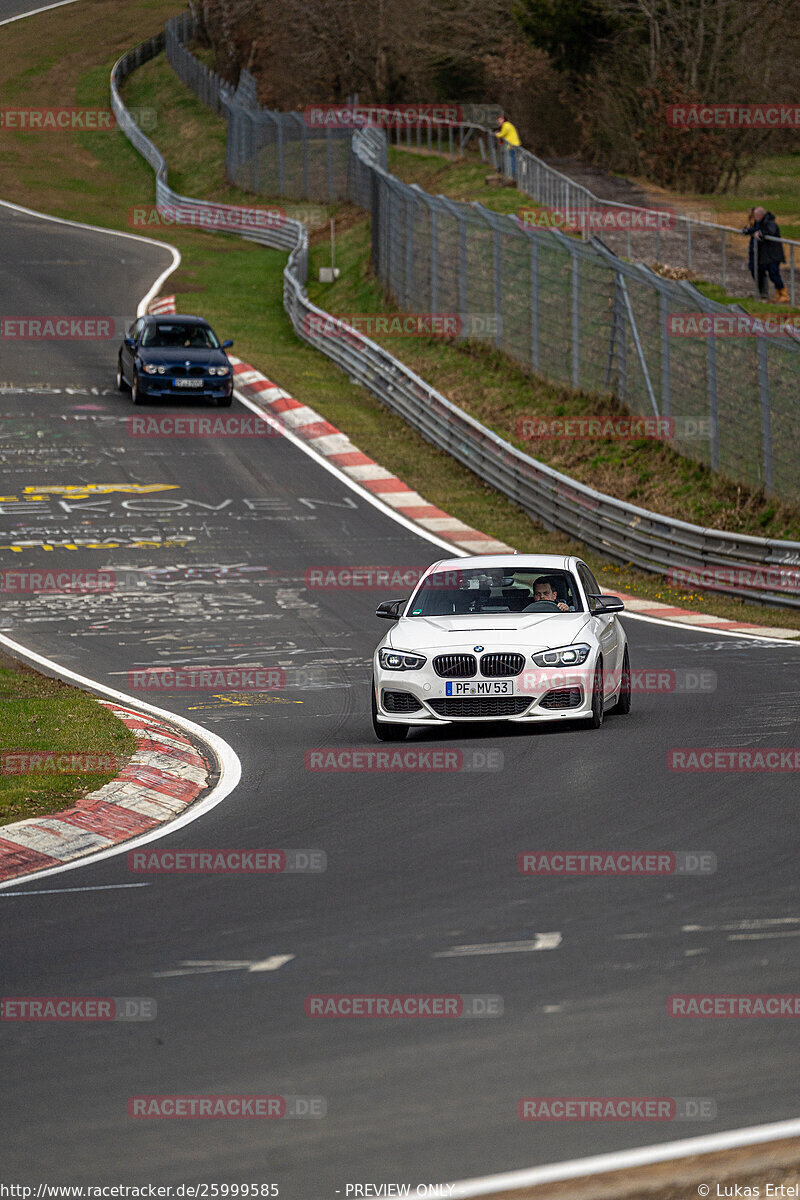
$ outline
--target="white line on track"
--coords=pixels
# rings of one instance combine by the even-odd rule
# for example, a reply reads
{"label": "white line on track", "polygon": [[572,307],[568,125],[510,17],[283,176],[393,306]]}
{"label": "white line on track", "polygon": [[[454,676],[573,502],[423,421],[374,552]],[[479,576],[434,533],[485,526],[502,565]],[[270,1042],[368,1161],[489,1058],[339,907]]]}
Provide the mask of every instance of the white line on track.
{"label": "white line on track", "polygon": [[165,242],[149,237],[75,221],[47,214],[4,200],[0,200],[0,205],[13,211],[42,220],[61,224],[91,232],[133,240],[137,242],[152,245],[167,251],[172,257],[172,262],[159,276],[138,305],[137,316],[144,314],[151,299],[160,288],[165,280],[177,269],[181,262],[181,254],[177,248]]}
{"label": "white line on track", "polygon": [[366,489],[339,469],[336,465],[329,462],[305,441],[291,432],[285,425],[235,388],[234,395],[247,408],[281,434],[294,445],[310,457],[320,466],[332,474],[343,484],[384,514],[409,531],[439,547],[448,551],[448,558],[467,557],[468,552],[424,529],[382,501],[373,493]]}
{"label": "white line on track", "polygon": [[76,2],[76,0],[57,0],[57,2],[36,9],[30,10],[12,17],[0,20],[0,26],[2,26],[57,8]]}
{"label": "white line on track", "polygon": [[559,932],[535,934],[533,939],[513,942],[504,942],[455,946],[448,950],[436,953],[431,957],[440,958],[491,955],[511,953],[522,953],[555,949],[561,944],[562,936]]}
{"label": "white line on track", "polygon": [[211,748],[220,765],[220,778],[208,795],[165,824],[129,840],[87,856],[27,875],[17,880],[11,879],[0,884],[0,890],[6,890],[22,882],[42,879],[116,856],[166,836],[191,823],[215,807],[233,791],[241,779],[241,762],[231,746],[220,737],[191,720],[139,700],[70,670],[48,658],[33,652],[5,635],[0,634],[0,643],[14,655],[54,673],[60,678],[76,683],[91,692],[100,694],[136,710],[154,715],[179,727]]}
{"label": "white line on track", "polygon": [[150,883],[139,882],[131,883],[86,886],[82,887],[50,889],[44,889],[15,892],[10,892],[0,895],[0,899],[14,898],[18,896],[44,895],[99,891],[106,890],[114,890],[135,888],[150,887]]}
{"label": "white line on track", "polygon": [[624,1151],[605,1154],[456,1182],[448,1193],[452,1200],[460,1200],[537,1186],[563,1180],[580,1178],[731,1149],[800,1136],[800,1118],[782,1122],[750,1127]]}

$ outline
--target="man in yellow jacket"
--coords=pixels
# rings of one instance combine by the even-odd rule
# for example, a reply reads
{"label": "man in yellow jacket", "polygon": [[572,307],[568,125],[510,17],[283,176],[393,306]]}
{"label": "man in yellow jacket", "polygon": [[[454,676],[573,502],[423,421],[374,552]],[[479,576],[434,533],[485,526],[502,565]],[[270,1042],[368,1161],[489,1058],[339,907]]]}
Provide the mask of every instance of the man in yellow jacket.
{"label": "man in yellow jacket", "polygon": [[506,116],[501,114],[497,119],[497,129],[495,136],[502,142],[509,147],[510,168],[510,172],[513,177],[516,177],[516,149],[522,144],[518,133],[514,125],[508,120]]}

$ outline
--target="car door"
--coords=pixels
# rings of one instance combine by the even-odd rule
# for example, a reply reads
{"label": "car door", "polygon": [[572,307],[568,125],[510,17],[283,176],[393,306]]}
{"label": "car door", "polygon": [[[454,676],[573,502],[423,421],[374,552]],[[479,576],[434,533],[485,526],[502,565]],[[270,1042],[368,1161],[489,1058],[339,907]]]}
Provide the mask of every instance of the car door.
{"label": "car door", "polygon": [[[121,353],[123,369],[123,373],[128,381],[132,381],[135,350],[132,350],[123,342]],[[138,346],[144,325],[144,319],[140,318],[131,326],[127,336],[133,339]]]}
{"label": "car door", "polygon": [[[592,616],[595,632],[602,650],[605,676],[604,692],[613,693],[616,673],[621,670],[623,649],[620,625],[614,612]],[[578,563],[578,573],[590,607],[602,593],[598,583],[589,568],[584,563]]]}

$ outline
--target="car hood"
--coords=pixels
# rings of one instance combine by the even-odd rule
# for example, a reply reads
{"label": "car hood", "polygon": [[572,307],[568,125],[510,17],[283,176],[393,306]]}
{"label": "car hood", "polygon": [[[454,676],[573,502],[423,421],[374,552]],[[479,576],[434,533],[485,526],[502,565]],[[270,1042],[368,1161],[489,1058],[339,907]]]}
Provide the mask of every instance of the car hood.
{"label": "car hood", "polygon": [[141,358],[148,362],[155,363],[185,363],[209,365],[226,365],[228,361],[227,357],[222,350],[218,349],[194,347],[146,347],[139,347],[138,352]]}
{"label": "car hood", "polygon": [[386,644],[392,647],[409,650],[472,651],[476,644],[490,649],[523,647],[535,650],[568,645],[575,641],[591,619],[589,613],[571,614],[537,613],[500,614],[496,616],[457,616],[401,618],[387,636]]}

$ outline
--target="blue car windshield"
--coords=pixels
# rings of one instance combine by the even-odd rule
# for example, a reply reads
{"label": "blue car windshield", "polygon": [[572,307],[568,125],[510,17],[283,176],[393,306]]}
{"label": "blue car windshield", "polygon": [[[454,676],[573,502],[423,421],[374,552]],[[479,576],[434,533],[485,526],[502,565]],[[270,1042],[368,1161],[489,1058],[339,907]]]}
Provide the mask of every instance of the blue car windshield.
{"label": "blue car windshield", "polygon": [[562,569],[546,570],[510,564],[506,566],[467,569],[433,573],[424,579],[413,597],[407,613],[409,617],[467,615],[490,616],[503,613],[538,612],[581,612],[583,607],[575,580],[571,573]]}
{"label": "blue car windshield", "polygon": [[153,348],[191,348],[214,349],[221,346],[211,327],[201,325],[176,323],[159,323],[146,327],[142,339],[142,346]]}

